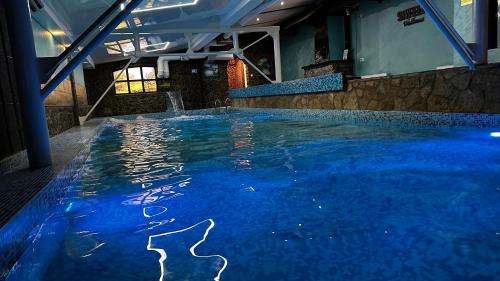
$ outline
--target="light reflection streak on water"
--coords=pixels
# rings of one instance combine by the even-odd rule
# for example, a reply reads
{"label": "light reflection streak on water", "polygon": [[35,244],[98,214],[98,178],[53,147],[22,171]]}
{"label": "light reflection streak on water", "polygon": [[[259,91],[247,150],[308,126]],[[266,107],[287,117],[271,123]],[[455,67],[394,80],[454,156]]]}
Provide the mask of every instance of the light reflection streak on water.
{"label": "light reflection streak on water", "polygon": [[231,134],[233,138],[234,144],[234,150],[231,154],[231,156],[236,157],[235,164],[240,167],[245,168],[250,168],[252,164],[250,157],[254,155],[253,149],[255,145],[253,141],[253,134],[254,126],[253,122],[249,121],[249,122],[242,123],[236,122],[232,124],[231,129]]}
{"label": "light reflection streak on water", "polygon": [[[151,218],[159,215],[164,213],[168,210],[167,207],[159,206],[154,206],[152,207],[144,207],[143,210],[143,216],[147,218]],[[150,213],[149,210],[153,210],[156,209],[160,209],[160,211],[153,214]]]}
{"label": "light reflection streak on water", "polygon": [[162,128],[161,123],[155,122],[147,123],[145,122],[140,125],[134,124],[123,124],[122,128],[123,136],[121,147],[121,151],[124,155],[125,162],[123,165],[127,170],[127,174],[133,176],[131,183],[150,183],[156,181],[168,179],[176,175],[182,174],[184,164],[179,153],[174,147],[175,143],[178,139],[181,131],[170,128]]}
{"label": "light reflection streak on water", "polygon": [[220,258],[224,261],[224,265],[222,267],[218,272],[217,276],[214,277],[213,281],[219,281],[222,273],[226,268],[228,264],[227,260],[224,256],[220,255],[200,255],[196,254],[195,250],[200,244],[204,243],[211,229],[215,227],[215,223],[213,219],[207,219],[189,227],[183,229],[150,236],[148,244],[147,249],[151,251],[155,251],[159,253],[160,257],[159,261],[161,270],[161,275],[159,280],[162,281],[165,276],[165,267],[164,263],[167,259],[167,254],[165,250],[161,248],[154,248],[152,245],[152,239],[178,233],[184,232],[192,229],[208,221],[210,224],[207,229],[206,229],[202,239],[190,247],[190,252],[192,256],[199,258],[214,258],[212,257]]}
{"label": "light reflection streak on water", "polygon": [[[167,212],[168,208],[160,205],[152,206],[143,206],[145,205],[156,204],[176,198],[185,194],[174,191],[176,187],[185,188],[190,184],[191,176],[184,174],[184,165],[180,153],[167,145],[171,142],[179,139],[178,135],[183,131],[174,129],[166,138],[158,122],[151,123],[144,123],[144,126],[131,126],[127,124],[123,124],[124,139],[122,143],[121,150],[125,155],[126,162],[123,166],[127,168],[127,174],[135,176],[129,181],[134,184],[141,183],[141,192],[129,195],[131,199],[123,201],[123,205],[141,205],[143,216],[148,219],[162,215]],[[226,258],[220,255],[197,255],[194,249],[205,241],[211,229],[215,227],[214,219],[207,219],[187,228],[180,230],[153,235],[149,236],[147,250],[160,252],[161,281],[165,274],[164,262],[168,256],[164,249],[154,248],[151,244],[152,239],[190,230],[206,222],[210,222],[202,239],[193,245],[190,249],[191,255],[198,258],[210,258],[217,257],[222,259],[224,263],[214,280],[219,281],[222,273],[226,268],[228,263]],[[241,132],[245,135],[240,135],[239,144],[234,145],[241,147],[254,147],[251,138],[253,125],[250,121],[245,127],[248,131],[236,130],[234,132]],[[151,230],[175,221],[175,218],[161,220],[149,221],[147,230]],[[158,187],[154,187],[156,181],[172,181]],[[241,159],[242,164],[251,164],[250,160]],[[103,245],[99,245],[90,251],[88,255],[93,251]],[[165,163],[165,156],[169,158]],[[155,136],[154,141],[150,136]]]}

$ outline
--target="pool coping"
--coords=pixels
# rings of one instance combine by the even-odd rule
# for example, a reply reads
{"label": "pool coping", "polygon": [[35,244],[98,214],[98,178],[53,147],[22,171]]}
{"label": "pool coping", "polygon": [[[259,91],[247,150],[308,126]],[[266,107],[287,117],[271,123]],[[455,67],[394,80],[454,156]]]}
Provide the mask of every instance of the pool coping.
{"label": "pool coping", "polygon": [[277,117],[299,120],[315,120],[339,122],[344,123],[383,126],[414,127],[457,127],[500,128],[500,114],[472,113],[452,113],[430,112],[392,111],[351,110],[312,109],[293,109],[271,108],[253,108],[239,107],[235,109],[245,112],[251,112],[270,113]]}

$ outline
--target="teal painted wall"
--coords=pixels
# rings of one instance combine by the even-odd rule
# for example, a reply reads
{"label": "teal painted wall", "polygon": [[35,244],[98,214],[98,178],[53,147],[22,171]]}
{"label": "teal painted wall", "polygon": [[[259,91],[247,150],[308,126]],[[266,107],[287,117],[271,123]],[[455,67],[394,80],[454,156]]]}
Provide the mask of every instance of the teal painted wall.
{"label": "teal painted wall", "polygon": [[[453,0],[454,4],[454,13],[453,24],[455,28],[465,41],[469,43],[474,42],[473,23],[473,5],[461,6],[460,4],[460,0]],[[488,63],[496,63],[500,62],[500,48],[489,50],[488,55]],[[465,64],[459,55],[455,51],[454,58],[454,66],[465,66]]]}
{"label": "teal painted wall", "polygon": [[[405,27],[402,23],[397,21],[397,12],[415,6],[416,2],[412,0],[403,1],[397,0],[387,0],[380,3],[373,1],[361,2],[360,9],[354,12],[351,17],[353,28],[353,44],[355,60],[355,71],[358,76],[381,73],[396,74],[424,71],[434,69],[438,66],[453,64],[453,49],[427,15],[424,22]],[[453,2],[448,0],[434,0],[449,20],[453,18]]]}
{"label": "teal painted wall", "polygon": [[302,67],[314,63],[314,28],[311,26],[301,26],[296,34],[292,36],[281,36],[281,48],[282,70],[283,80],[286,81],[302,78],[304,77],[304,75]]}
{"label": "teal painted wall", "polygon": [[[35,47],[37,55],[37,57],[52,57],[57,56],[64,51],[64,48],[58,40],[52,36],[48,30],[40,25],[36,20],[32,20],[32,25],[35,43]],[[75,82],[81,85],[85,85],[82,65],[80,64],[74,71],[75,78]]]}
{"label": "teal painted wall", "polygon": [[340,16],[327,16],[327,25],[328,35],[329,49],[330,59],[335,60],[340,60],[343,58],[343,54],[345,47],[345,40],[344,21],[344,17]]}
{"label": "teal painted wall", "polygon": [[49,32],[36,21],[32,21],[33,32],[34,36],[36,53],[38,57],[50,57],[59,55],[63,50],[61,46]]}
{"label": "teal painted wall", "polygon": [[[457,31],[466,42],[473,42],[473,32],[472,28],[473,28],[472,24],[473,14],[472,15],[473,9],[473,5],[461,6],[460,0],[453,0],[454,9],[453,24]],[[459,53],[454,52],[453,63],[456,66],[464,66],[466,65],[462,58],[457,54]]]}

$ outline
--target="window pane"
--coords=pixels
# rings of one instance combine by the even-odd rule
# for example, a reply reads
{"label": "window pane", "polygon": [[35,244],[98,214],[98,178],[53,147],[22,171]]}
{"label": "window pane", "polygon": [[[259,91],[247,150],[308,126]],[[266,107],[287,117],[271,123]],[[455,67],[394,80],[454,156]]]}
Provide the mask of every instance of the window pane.
{"label": "window pane", "polygon": [[143,79],[156,79],[155,71],[154,67],[144,67],[142,68],[143,74]]}
{"label": "window pane", "polygon": [[145,92],[156,92],[157,90],[157,88],[156,81],[152,80],[153,81],[144,81]]}
{"label": "window pane", "polygon": [[[126,81],[127,79],[126,73],[127,72],[123,71],[117,80],[118,81]],[[120,70],[113,72],[113,76],[115,80],[116,79],[120,73],[122,71]]]}
{"label": "window pane", "polygon": [[143,89],[142,81],[138,81],[134,82],[130,82],[130,91],[131,93],[135,93],[144,92]]}
{"label": "window pane", "polygon": [[124,21],[120,23],[116,28],[117,30],[119,29],[123,29],[128,28],[128,25],[126,21]]}
{"label": "window pane", "polygon": [[117,45],[107,45],[107,53],[110,54],[121,54],[121,51],[119,46]]}
{"label": "window pane", "polygon": [[139,67],[135,68],[129,68],[128,71],[129,80],[141,80],[141,71]]}
{"label": "window pane", "polygon": [[127,53],[134,52],[135,50],[134,44],[132,43],[130,39],[126,39],[128,40],[122,40],[118,41],[122,50]]}
{"label": "window pane", "polygon": [[124,94],[128,93],[128,87],[127,82],[118,82],[114,84],[116,85],[115,86],[116,94]]}
{"label": "window pane", "polygon": [[143,50],[147,48],[148,44],[147,40],[144,38],[140,38],[140,49]]}

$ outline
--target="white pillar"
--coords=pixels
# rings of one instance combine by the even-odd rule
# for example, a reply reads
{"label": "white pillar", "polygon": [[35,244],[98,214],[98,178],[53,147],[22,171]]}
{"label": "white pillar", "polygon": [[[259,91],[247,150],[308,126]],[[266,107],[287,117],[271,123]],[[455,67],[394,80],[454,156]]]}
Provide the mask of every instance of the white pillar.
{"label": "white pillar", "polygon": [[271,31],[271,35],[273,39],[274,47],[274,55],[275,75],[275,82],[277,83],[281,83],[282,81],[282,73],[281,56],[280,43],[280,39],[279,30],[278,29]]}
{"label": "white pillar", "polygon": [[240,53],[239,41],[239,37],[238,32],[234,32],[232,33],[233,41],[233,46],[234,50],[236,53]]}

